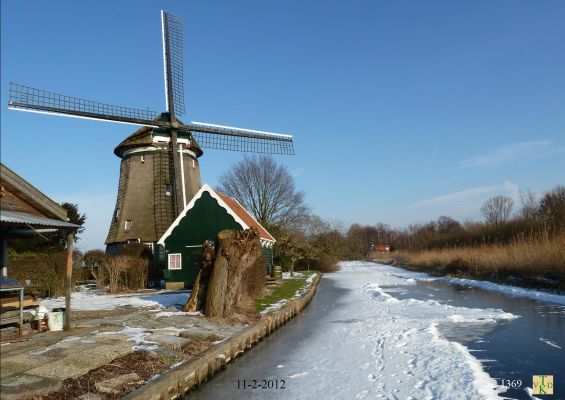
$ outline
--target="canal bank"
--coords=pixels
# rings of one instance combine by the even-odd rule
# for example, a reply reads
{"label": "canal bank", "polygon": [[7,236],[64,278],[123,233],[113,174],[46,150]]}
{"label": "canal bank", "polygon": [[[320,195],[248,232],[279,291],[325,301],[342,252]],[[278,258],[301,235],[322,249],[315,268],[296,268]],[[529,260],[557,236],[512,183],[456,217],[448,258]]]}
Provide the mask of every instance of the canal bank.
{"label": "canal bank", "polygon": [[[380,398],[417,399],[472,399],[499,398],[530,399],[525,388],[532,387],[532,374],[553,374],[556,387],[554,395],[540,398],[563,399],[565,370],[563,365],[565,342],[565,306],[558,304],[437,280],[429,275],[371,263],[342,263],[342,272],[323,275],[312,303],[304,312],[260,343],[222,373],[189,395],[189,399],[208,400],[219,398],[242,399],[310,399],[320,397],[330,399]],[[242,381],[285,381],[285,389],[242,388]],[[521,387],[509,390],[501,385],[502,379],[521,382]]]}
{"label": "canal bank", "polygon": [[193,359],[183,363],[165,372],[151,381],[126,395],[123,399],[158,400],[178,399],[187,394],[207,381],[219,372],[225,369],[231,362],[261,341],[297,315],[310,303],[316,291],[321,275],[318,273],[309,288],[301,295],[288,301],[285,305],[264,315],[260,320],[241,332],[217,344]]}

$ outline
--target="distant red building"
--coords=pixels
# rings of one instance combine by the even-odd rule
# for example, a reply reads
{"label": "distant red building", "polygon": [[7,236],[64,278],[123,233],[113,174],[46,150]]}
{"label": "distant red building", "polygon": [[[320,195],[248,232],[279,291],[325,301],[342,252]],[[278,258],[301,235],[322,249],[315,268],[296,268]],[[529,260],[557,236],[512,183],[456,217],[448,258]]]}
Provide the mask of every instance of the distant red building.
{"label": "distant red building", "polygon": [[387,244],[378,244],[374,246],[374,252],[381,253],[390,253],[390,248],[391,246]]}

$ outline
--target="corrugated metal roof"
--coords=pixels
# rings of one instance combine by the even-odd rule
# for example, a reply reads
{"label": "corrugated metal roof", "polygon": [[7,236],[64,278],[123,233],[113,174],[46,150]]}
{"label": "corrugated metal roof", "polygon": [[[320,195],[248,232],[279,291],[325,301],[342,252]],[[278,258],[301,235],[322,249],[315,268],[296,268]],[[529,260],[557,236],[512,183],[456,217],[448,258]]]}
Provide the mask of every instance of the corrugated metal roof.
{"label": "corrugated metal roof", "polygon": [[79,225],[74,224],[58,220],[42,217],[37,216],[25,213],[9,211],[5,210],[0,210],[0,222],[4,223],[13,224],[30,225],[34,227],[59,228],[79,228]]}
{"label": "corrugated metal roof", "polygon": [[33,207],[48,217],[55,218],[60,220],[67,218],[67,211],[58,204],[21,177],[4,165],[5,164],[0,163],[0,177],[3,185],[8,191],[12,191],[18,197],[29,203]]}

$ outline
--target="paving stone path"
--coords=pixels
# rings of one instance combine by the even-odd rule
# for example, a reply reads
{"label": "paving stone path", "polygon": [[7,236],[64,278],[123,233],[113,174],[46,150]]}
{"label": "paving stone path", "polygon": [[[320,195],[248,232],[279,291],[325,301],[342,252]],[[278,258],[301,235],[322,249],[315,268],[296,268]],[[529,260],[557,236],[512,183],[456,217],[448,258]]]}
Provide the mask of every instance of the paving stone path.
{"label": "paving stone path", "polygon": [[[4,344],[0,348],[0,390],[3,399],[19,399],[29,396],[43,394],[61,389],[63,379],[80,377],[89,371],[107,364],[117,357],[126,355],[136,350],[146,350],[166,354],[193,340],[209,336],[213,334],[225,338],[243,330],[244,326],[221,325],[208,321],[203,316],[180,314],[177,309],[163,310],[133,310],[125,315],[75,321],[77,327],[70,332],[47,332],[33,335],[29,340]],[[115,387],[126,382],[139,381],[139,377],[123,375],[100,383],[99,391],[111,393]],[[169,311],[171,315],[163,315],[162,311]],[[93,393],[89,398],[96,398]]]}

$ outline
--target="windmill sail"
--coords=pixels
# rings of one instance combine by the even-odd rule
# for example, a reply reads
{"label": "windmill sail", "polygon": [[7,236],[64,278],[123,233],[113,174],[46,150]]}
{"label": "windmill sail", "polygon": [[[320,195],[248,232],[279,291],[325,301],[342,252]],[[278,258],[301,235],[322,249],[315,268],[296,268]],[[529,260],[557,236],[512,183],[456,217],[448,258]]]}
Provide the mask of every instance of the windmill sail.
{"label": "windmill sail", "polygon": [[182,125],[178,131],[189,131],[202,148],[207,148],[235,151],[272,154],[290,155],[294,154],[293,143],[293,139],[291,135],[226,126],[199,122],[191,122],[190,124]]}
{"label": "windmill sail", "polygon": [[185,113],[183,70],[183,44],[182,19],[162,11],[161,15],[167,112],[159,114],[152,111],[112,105],[54,93],[14,83],[9,84],[9,108],[15,110],[140,125],[143,126],[120,143],[113,152],[121,159],[118,195],[106,243],[110,252],[117,251],[126,243],[133,241],[154,244],[199,189],[201,185],[199,158],[203,153],[200,147],[225,150],[286,155],[294,154],[292,136],[270,132],[199,122],[184,123],[176,118]]}
{"label": "windmill sail", "polygon": [[102,120],[149,126],[158,126],[154,120],[158,114],[152,111],[112,105],[59,94],[38,89],[10,82],[9,90],[9,102],[8,107],[15,110],[60,115],[90,119]]}
{"label": "windmill sail", "polygon": [[174,16],[161,10],[163,44],[165,83],[165,90],[167,110],[171,115],[173,122],[177,115],[182,115],[185,113],[184,92],[183,63],[183,36],[182,29],[183,25],[181,17]]}

